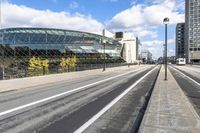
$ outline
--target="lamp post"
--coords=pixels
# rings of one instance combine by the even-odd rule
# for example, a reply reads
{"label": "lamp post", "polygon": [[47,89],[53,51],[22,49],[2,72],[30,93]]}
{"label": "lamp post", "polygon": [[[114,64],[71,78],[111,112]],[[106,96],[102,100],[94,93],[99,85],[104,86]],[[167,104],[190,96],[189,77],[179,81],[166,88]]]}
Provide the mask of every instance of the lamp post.
{"label": "lamp post", "polygon": [[167,25],[169,22],[169,18],[164,18],[163,22],[165,25],[165,80],[167,80]]}
{"label": "lamp post", "polygon": [[165,63],[165,44],[163,44],[163,66]]}
{"label": "lamp post", "polygon": [[[105,48],[106,42],[103,38],[102,42],[104,47],[104,55],[103,53],[104,57],[104,60],[103,71],[107,70],[106,69],[106,57]],[[105,30],[104,28],[102,32],[104,38],[105,35]]]}
{"label": "lamp post", "polygon": [[103,71],[107,70],[106,69],[106,58],[105,47],[106,43],[107,42],[103,41],[104,51],[104,55],[103,53],[104,57],[104,60]]}

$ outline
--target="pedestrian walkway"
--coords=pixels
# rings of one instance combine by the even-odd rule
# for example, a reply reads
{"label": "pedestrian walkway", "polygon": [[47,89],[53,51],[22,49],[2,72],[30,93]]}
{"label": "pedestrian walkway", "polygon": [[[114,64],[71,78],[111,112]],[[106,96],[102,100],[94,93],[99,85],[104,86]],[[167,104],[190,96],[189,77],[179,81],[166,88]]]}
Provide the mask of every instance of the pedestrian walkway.
{"label": "pedestrian walkway", "polygon": [[164,67],[162,67],[155,86],[150,100],[146,111],[142,122],[139,131],[139,133],[188,133],[200,133],[200,118],[187,98],[179,86],[170,72],[168,70],[168,79],[166,82],[164,79]]}

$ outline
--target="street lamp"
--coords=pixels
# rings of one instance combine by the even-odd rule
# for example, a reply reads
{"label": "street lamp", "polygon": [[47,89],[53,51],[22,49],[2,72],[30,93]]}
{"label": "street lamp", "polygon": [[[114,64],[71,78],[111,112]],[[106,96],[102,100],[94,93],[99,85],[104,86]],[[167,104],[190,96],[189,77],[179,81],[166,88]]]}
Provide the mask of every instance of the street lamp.
{"label": "street lamp", "polygon": [[106,56],[105,49],[106,41],[105,40],[101,41],[103,42],[104,50],[103,54],[104,52],[103,56],[104,54],[104,60],[103,71],[107,70],[106,69]]}
{"label": "street lamp", "polygon": [[165,80],[167,80],[167,25],[169,22],[169,18],[164,18],[163,22],[165,25]]}
{"label": "street lamp", "polygon": [[[104,55],[103,53],[104,57],[104,60],[103,71],[107,70],[106,69],[106,55],[105,50],[106,40],[103,39],[102,41],[104,48]],[[105,29],[103,29],[102,32],[103,37],[105,37]]]}
{"label": "street lamp", "polygon": [[165,62],[165,44],[163,44],[163,61],[162,63],[164,66]]}

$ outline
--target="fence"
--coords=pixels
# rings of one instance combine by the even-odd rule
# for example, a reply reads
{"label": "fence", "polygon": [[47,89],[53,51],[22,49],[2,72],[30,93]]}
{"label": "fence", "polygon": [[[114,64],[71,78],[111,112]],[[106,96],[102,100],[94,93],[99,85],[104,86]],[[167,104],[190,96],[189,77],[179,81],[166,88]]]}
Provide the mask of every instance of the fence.
{"label": "fence", "polygon": [[[50,66],[47,68],[44,67],[40,68],[36,67],[36,68],[31,70],[27,67],[29,66],[24,66],[20,68],[14,67],[8,67],[4,69],[4,79],[9,79],[19,78],[35,76],[47,75],[51,74],[64,73],[78,71],[90,70],[97,69],[103,69],[104,65],[105,64],[79,64],[74,67],[68,67],[64,68],[64,69],[58,66]],[[123,66],[133,65],[134,64],[118,63],[106,63],[105,66],[107,68],[109,68]],[[0,80],[2,80],[3,78],[3,71],[1,67],[0,72]]]}

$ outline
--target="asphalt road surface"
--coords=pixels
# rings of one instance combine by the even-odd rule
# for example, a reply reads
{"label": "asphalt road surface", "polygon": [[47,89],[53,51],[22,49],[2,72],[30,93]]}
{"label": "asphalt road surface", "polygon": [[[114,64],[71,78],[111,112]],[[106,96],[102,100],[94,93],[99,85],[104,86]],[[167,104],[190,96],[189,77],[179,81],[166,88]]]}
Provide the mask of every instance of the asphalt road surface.
{"label": "asphalt road surface", "polygon": [[64,81],[60,83],[41,86],[32,89],[5,93],[0,94],[0,133],[8,132],[15,133],[22,132],[26,133],[29,132],[52,133],[90,132],[127,132],[132,130],[136,130],[139,122],[138,117],[141,111],[144,111],[144,105],[147,101],[147,98],[150,94],[158,74],[160,66],[145,66],[140,68],[127,71],[111,72],[110,73],[90,76],[78,80],[70,81]]}
{"label": "asphalt road surface", "polygon": [[200,67],[196,67],[187,65],[185,66],[173,66],[169,67],[169,68],[179,85],[181,87],[185,94],[188,98],[192,104],[199,116],[200,116]]}

